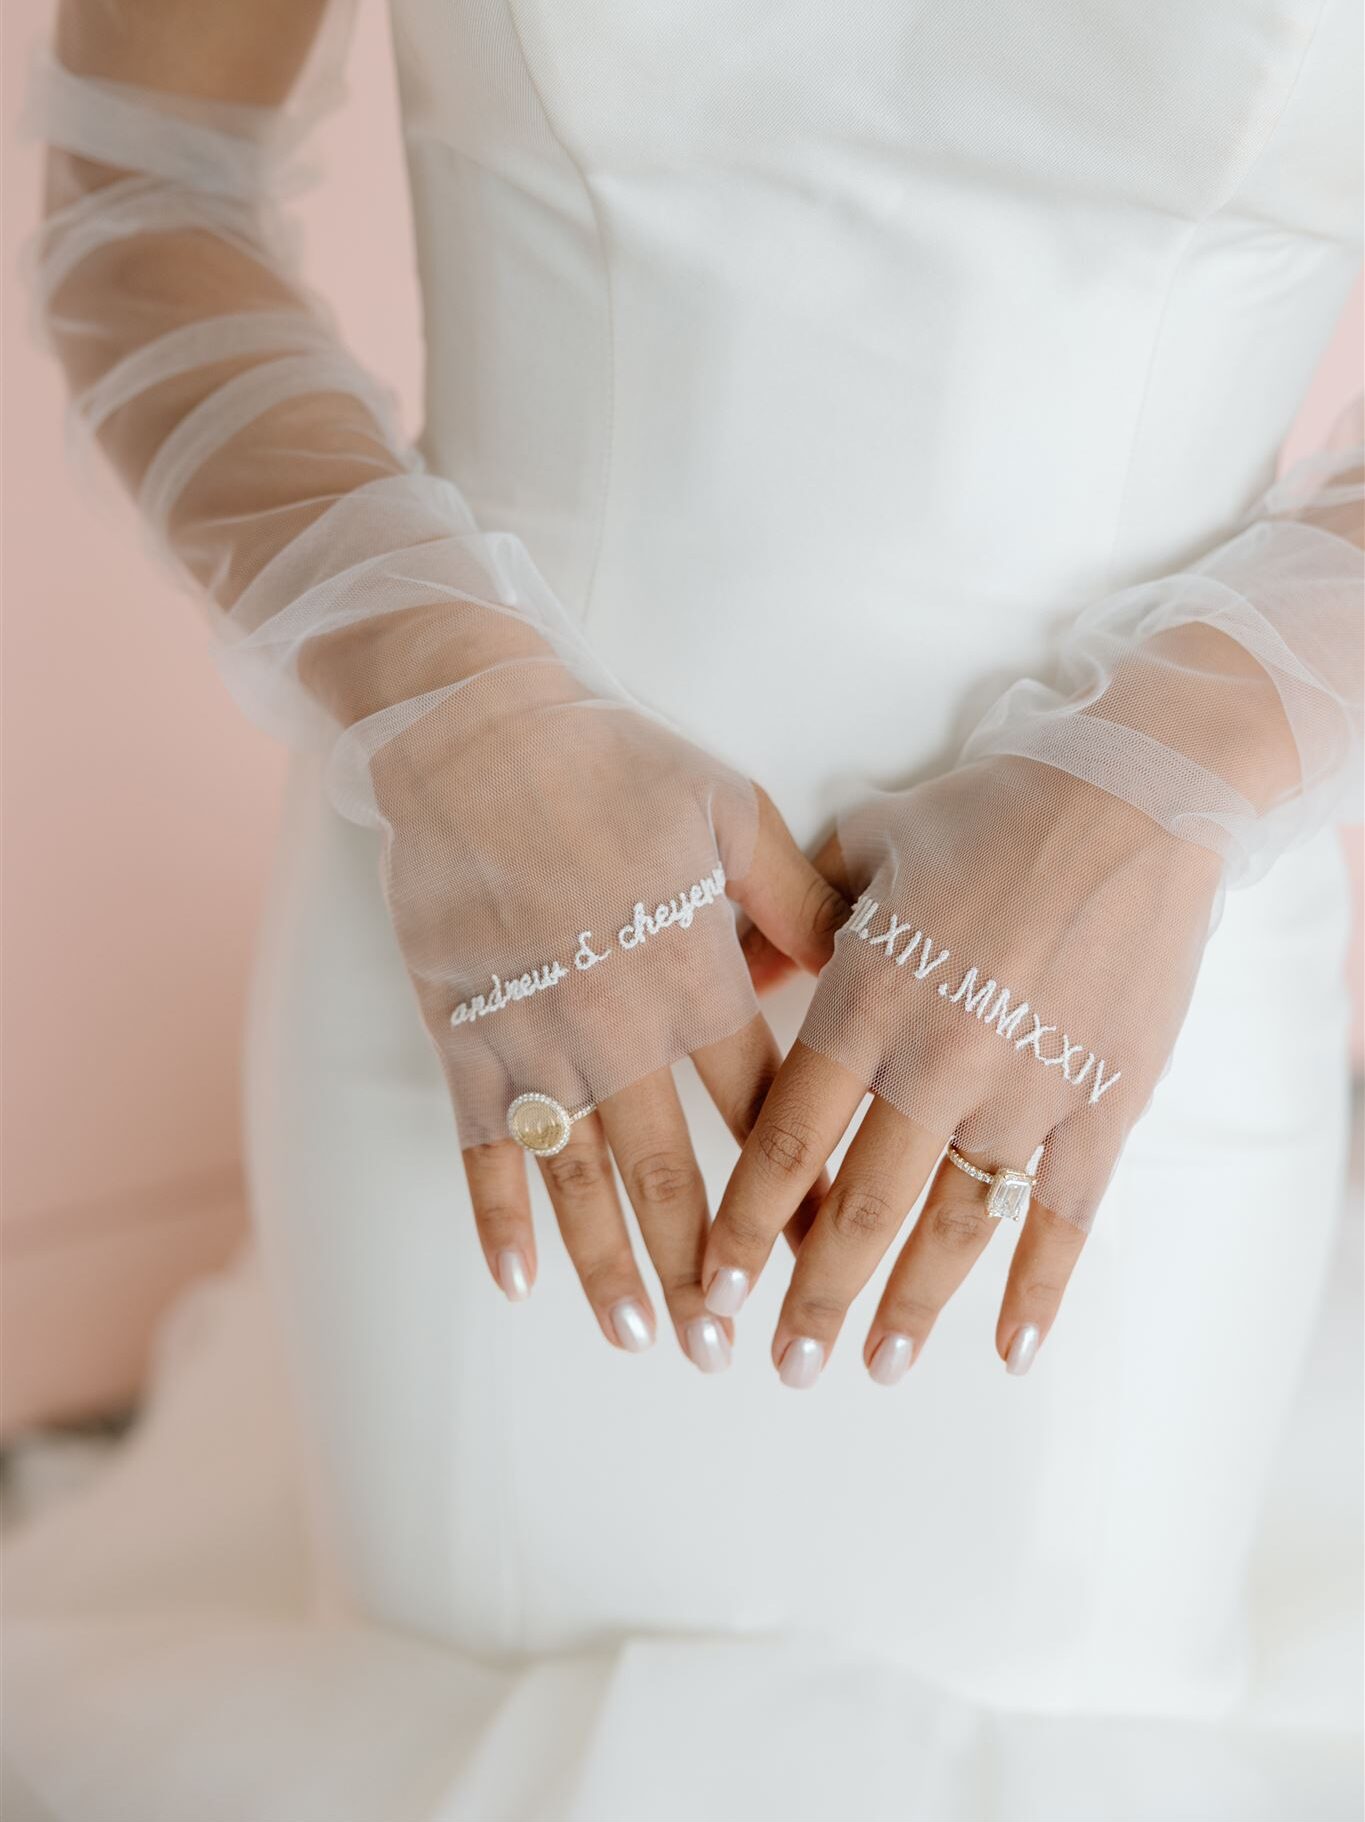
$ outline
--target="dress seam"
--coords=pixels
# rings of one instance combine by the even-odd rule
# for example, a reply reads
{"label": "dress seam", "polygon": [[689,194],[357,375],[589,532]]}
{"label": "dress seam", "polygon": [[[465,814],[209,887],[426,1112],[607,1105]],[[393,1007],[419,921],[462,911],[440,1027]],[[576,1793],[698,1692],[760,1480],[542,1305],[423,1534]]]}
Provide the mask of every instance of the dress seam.
{"label": "dress seam", "polygon": [[1170,265],[1149,349],[1141,391],[1129,440],[1129,450],[1115,511],[1103,585],[1105,594],[1113,592],[1117,554],[1126,514],[1136,460],[1137,450],[1151,397],[1152,387],[1175,289],[1191,249],[1200,233],[1229,209],[1261,163],[1274,140],[1299,89],[1309,57],[1319,37],[1329,0],[1319,0],[1316,15],[1281,101],[1260,142],[1229,183],[1220,199],[1192,220]]}
{"label": "dress seam", "polygon": [[[596,534],[582,594],[579,622],[583,628],[588,622],[604,536],[615,440],[615,338],[612,287],[605,228],[599,205],[581,160],[567,144],[550,111],[530,64],[512,0],[503,0],[506,18],[529,87],[550,135],[578,177],[592,215],[601,268],[606,310],[606,383],[605,440],[601,458],[600,489]],[[528,1649],[528,1594],[525,1571],[529,1555],[520,1515],[526,1508],[508,1482],[515,1474],[515,1466],[503,1461],[503,1489],[509,1528],[516,1536],[516,1553],[511,1576],[516,1604],[516,1633],[521,1650]]]}
{"label": "dress seam", "polygon": [[601,460],[600,498],[596,534],[582,596],[580,626],[586,630],[589,618],[604,539],[614,455],[616,422],[616,347],[614,298],[606,226],[599,200],[580,157],[568,143],[553,116],[534,73],[517,20],[514,0],[504,0],[504,9],[527,80],[549,132],[578,177],[592,215],[601,266],[606,315],[606,379],[605,442]]}

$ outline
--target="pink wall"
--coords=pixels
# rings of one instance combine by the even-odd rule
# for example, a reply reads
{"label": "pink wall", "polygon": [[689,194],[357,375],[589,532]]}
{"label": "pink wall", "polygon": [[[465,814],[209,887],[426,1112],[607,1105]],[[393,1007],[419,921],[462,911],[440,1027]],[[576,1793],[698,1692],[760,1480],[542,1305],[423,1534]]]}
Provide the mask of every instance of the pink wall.
{"label": "pink wall", "polygon": [[[4,1006],[3,1390],[0,1429],[52,1408],[81,1408],[108,1386],[132,1387],[141,1369],[147,1316],[187,1273],[224,1254],[241,1226],[237,1049],[252,936],[274,835],[283,754],[241,719],[215,676],[200,611],[145,548],[125,501],[76,475],[63,449],[62,392],[54,364],[35,347],[16,258],[37,216],[38,151],[11,138],[4,162],[5,545]],[[352,63],[353,102],[321,147],[329,182],[306,206],[312,267],[361,357],[397,387],[415,416],[420,364],[417,312],[384,9],[367,2]],[[4,119],[17,120],[30,49],[46,33],[52,7],[37,0],[5,0]]]}
{"label": "pink wall", "polygon": [[[136,1385],[150,1317],[183,1278],[225,1254],[240,1226],[237,1042],[252,934],[273,838],[282,757],[235,712],[213,673],[198,612],[143,550],[128,508],[79,484],[62,450],[62,399],[54,366],[33,347],[14,258],[35,217],[39,159],[31,145],[8,149],[4,172],[5,509],[5,839],[4,1376],[0,1429],[55,1411],[86,1409]],[[415,415],[420,347],[385,23],[379,0],[365,0],[352,72],[353,102],[321,147],[329,182],[306,206],[312,266],[360,356],[395,384]],[[1309,441],[1360,376],[1360,297],[1304,414]],[[5,116],[15,120],[30,46],[46,28],[47,4],[9,0],[5,10]]]}

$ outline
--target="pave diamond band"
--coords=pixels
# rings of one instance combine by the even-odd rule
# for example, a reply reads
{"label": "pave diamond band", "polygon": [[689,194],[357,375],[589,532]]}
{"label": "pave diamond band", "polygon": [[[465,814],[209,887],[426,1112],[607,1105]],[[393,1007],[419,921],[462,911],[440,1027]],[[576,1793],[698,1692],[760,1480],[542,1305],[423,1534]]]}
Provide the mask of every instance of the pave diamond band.
{"label": "pave diamond band", "polygon": [[988,1216],[1018,1221],[1026,1217],[1036,1178],[1026,1170],[1004,1167],[992,1172],[971,1164],[950,1142],[946,1156],[955,1167],[974,1180],[987,1185],[986,1210]]}
{"label": "pave diamond band", "polygon": [[537,1092],[527,1092],[516,1097],[507,1109],[507,1124],[509,1135],[526,1150],[541,1158],[554,1157],[567,1146],[573,1125],[595,1110],[596,1103],[591,1103],[572,1113],[551,1096]]}

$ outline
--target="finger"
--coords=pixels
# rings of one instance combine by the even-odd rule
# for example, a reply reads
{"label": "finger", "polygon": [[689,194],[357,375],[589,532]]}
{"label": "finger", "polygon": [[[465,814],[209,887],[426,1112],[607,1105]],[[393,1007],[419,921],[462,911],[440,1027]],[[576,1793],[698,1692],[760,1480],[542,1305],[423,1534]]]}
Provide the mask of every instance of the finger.
{"label": "finger", "polygon": [[828,1358],[853,1298],[862,1289],[920,1193],[941,1151],[941,1142],[881,1099],[875,1099],[851,1144],[814,1225],[800,1249],[773,1340],[773,1359],[785,1384],[798,1388],[813,1385]]}
{"label": "finger", "polygon": [[[733,1137],[742,1146],[748,1140],[780,1068],[781,1056],[777,1043],[765,1019],[760,1014],[733,1036],[693,1052],[692,1060],[697,1072]],[[793,1253],[813,1223],[829,1185],[824,1170],[802,1200],[784,1230]]]}
{"label": "finger", "polygon": [[[941,1310],[956,1291],[991,1238],[998,1222],[986,1213],[986,1187],[954,1167],[945,1155],[935,1174],[918,1219],[890,1275],[865,1344],[864,1358],[872,1377],[882,1384],[893,1384],[918,1357]],[[984,1168],[993,1168],[995,1162],[964,1155]]]}
{"label": "finger", "polygon": [[[786,955],[756,926],[749,922],[742,935],[741,946],[755,991],[760,997],[773,991],[797,971],[797,964]],[[814,857],[813,865],[850,905],[856,896],[837,836],[831,835]]]}
{"label": "finger", "polygon": [[[529,1295],[536,1279],[537,1253],[523,1148],[509,1137],[460,1148],[477,1231],[488,1269],[510,1301],[524,1301]],[[464,1100],[504,1106],[513,1097],[505,1068],[498,1058],[479,1047],[461,1047],[457,1055],[442,1046],[438,1033],[446,1029],[447,1012],[426,1006],[423,1013],[436,1039],[452,1107],[457,1110]]]}
{"label": "finger", "polygon": [[802,1199],[795,1213],[782,1230],[792,1254],[796,1255],[815,1222],[820,1207],[829,1192],[830,1182],[828,1171],[823,1167],[812,1188]]}
{"label": "finger", "polygon": [[1011,1262],[997,1326],[996,1349],[1011,1376],[1021,1376],[1029,1370],[1058,1313],[1064,1293],[1085,1242],[1085,1232],[1033,1200]]}
{"label": "finger", "polygon": [[1067,1208],[1070,1219],[1061,1216],[1035,1192],[1011,1263],[997,1326],[996,1347],[1010,1375],[1021,1376],[1029,1370],[1057,1315],[1066,1288],[1081,1252],[1091,1216],[1121,1153],[1127,1133],[1127,1120],[1118,1113],[1096,1119],[1074,1114],[1051,1132],[1037,1166],[1039,1191]]}
{"label": "finger", "polygon": [[575,1122],[566,1149],[539,1162],[564,1243],[606,1339],[627,1352],[641,1352],[653,1344],[655,1327],[652,1307],[637,1266],[617,1193],[603,1123],[597,1113]]}
{"label": "finger", "polygon": [[700,1274],[709,1221],[705,1184],[697,1163],[671,1071],[663,1069],[602,1103],[602,1124],[639,1223],[683,1351],[704,1372],[717,1372],[730,1365],[731,1327],[704,1309]]}
{"label": "finger", "polygon": [[462,1154],[477,1229],[488,1268],[505,1295],[513,1302],[528,1298],[536,1276],[536,1253],[523,1149],[511,1138],[463,1149]]}
{"label": "finger", "polygon": [[831,834],[812,858],[814,867],[826,880],[830,882],[847,902],[851,905],[858,895],[859,888],[854,882],[847,864],[837,832]]}
{"label": "finger", "polygon": [[752,863],[743,878],[729,883],[727,890],[776,949],[812,973],[818,973],[833,952],[834,934],[849,916],[849,904],[799,849],[774,804],[757,786],[758,826]]}
{"label": "finger", "polygon": [[768,1257],[773,1244],[817,1182],[824,1165],[866,1092],[856,1076],[797,1041],[781,1066],[727,1186],[708,1244],[702,1273],[708,1310],[728,1316],[738,1311]]}

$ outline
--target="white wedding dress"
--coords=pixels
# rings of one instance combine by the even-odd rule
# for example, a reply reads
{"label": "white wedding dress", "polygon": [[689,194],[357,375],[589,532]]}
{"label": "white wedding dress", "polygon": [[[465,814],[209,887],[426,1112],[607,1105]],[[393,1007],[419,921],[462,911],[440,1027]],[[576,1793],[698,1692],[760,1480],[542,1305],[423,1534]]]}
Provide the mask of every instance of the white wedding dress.
{"label": "white wedding dress", "polygon": [[[1207,1822],[1358,1814],[1348,1688],[1255,1735],[1258,1666],[1246,1582],[1261,1495],[1314,1327],[1338,1210],[1346,1127],[1343,867],[1329,831],[1227,902],[1169,1073],[1131,1140],[1050,1340],[1027,1381],[1006,1377],[991,1343],[1010,1241],[996,1239],[898,1392],[873,1388],[858,1359],[859,1314],[815,1393],[793,1399],[767,1359],[786,1261],[777,1259],[740,1319],[733,1371],[706,1379],[666,1343],[641,1359],[604,1348],[540,1199],[541,1277],[525,1307],[498,1297],[478,1252],[448,1100],[381,901],[374,839],[327,808],[313,761],[297,762],[259,971],[249,1055],[250,1149],[261,1257],[177,1315],[151,1417],[104,1482],[12,1552],[9,1750],[19,1775],[59,1822],[839,1822]],[[859,789],[931,773],[1010,678],[1037,670],[1084,604],[1217,544],[1261,490],[1359,262],[1359,12],[1350,0],[1041,0],[1031,5],[552,6],[548,0],[392,0],[426,311],[429,466],[456,479],[481,523],[514,530],[626,685],[769,789],[804,843]],[[687,1067],[678,1072],[714,1197],[735,1154]],[[783,1043],[799,1025],[810,984],[786,988],[769,1013]]]}

